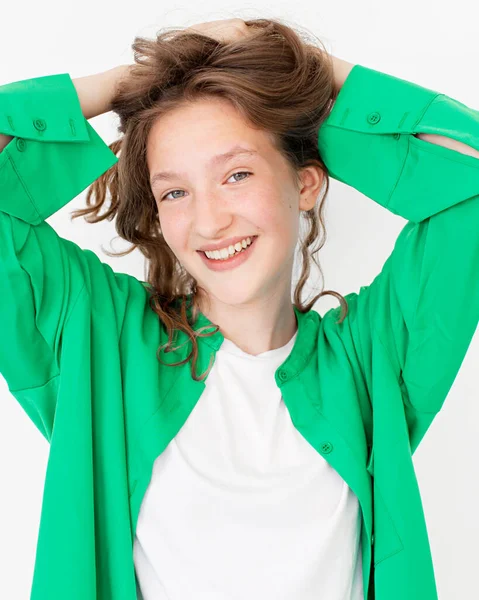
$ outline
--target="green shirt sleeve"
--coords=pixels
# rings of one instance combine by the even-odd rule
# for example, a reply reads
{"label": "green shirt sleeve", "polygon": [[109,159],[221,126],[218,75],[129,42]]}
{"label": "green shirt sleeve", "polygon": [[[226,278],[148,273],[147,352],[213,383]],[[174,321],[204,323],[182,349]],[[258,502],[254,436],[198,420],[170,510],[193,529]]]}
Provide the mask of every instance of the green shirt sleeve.
{"label": "green shirt sleeve", "polygon": [[479,322],[479,159],[417,138],[416,133],[431,133],[453,138],[479,150],[479,112],[446,95],[356,64],[345,82],[327,119],[319,130],[318,149],[332,177],[353,187],[390,211],[408,220],[398,237],[391,254],[371,284],[347,295],[349,313],[342,325],[336,325],[340,312],[338,307],[327,312],[323,320],[327,332],[341,337],[351,356],[359,356],[375,412],[394,416],[393,389],[387,398],[372,388],[374,357],[381,353],[385,358],[382,376],[387,381],[386,369],[391,371],[399,387],[407,416],[413,451],[443,403],[456,377]]}
{"label": "green shirt sleeve", "polygon": [[32,225],[37,225],[53,214],[78,195],[107,170],[119,160],[84,117],[75,88],[69,74],[58,74],[11,83],[0,87],[0,133],[15,137],[0,154],[0,188],[1,192],[0,211]]}
{"label": "green shirt sleeve", "polygon": [[[91,273],[92,265],[111,271],[110,267],[99,260],[93,252],[79,248],[76,244],[59,236],[45,220],[80,193],[118,160],[83,116],[76,90],[68,73],[10,83],[0,87],[0,132],[14,137],[0,154],[0,279],[2,283],[0,298],[0,329],[3,333],[0,348],[0,372],[17,398],[25,397],[22,407],[47,438],[51,429],[56,398],[53,382],[60,372],[62,334],[77,299]],[[37,406],[25,395],[16,392],[50,385],[51,393],[42,395],[45,406]]]}

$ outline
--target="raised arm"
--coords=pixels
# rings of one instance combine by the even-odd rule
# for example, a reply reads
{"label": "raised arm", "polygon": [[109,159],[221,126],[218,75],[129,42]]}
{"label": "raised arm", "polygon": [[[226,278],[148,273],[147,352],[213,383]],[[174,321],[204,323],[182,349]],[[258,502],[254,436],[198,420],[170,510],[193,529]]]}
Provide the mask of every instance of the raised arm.
{"label": "raised arm", "polygon": [[329,335],[340,335],[353,360],[361,349],[360,361],[367,381],[371,380],[371,357],[382,357],[394,373],[401,390],[401,405],[394,402],[392,393],[383,398],[370,392],[377,416],[385,409],[389,414],[406,415],[412,451],[416,448],[435,415],[440,409],[458,372],[479,321],[479,111],[435,90],[356,64],[344,82],[327,119],[318,132],[318,148],[331,177],[353,187],[391,212],[408,220],[381,271],[370,284],[348,295],[350,311],[342,326],[336,325],[339,309],[332,309],[322,321]]}
{"label": "raised arm", "polygon": [[[474,157],[479,158],[479,151],[468,145],[452,138],[436,134],[422,133],[415,134],[415,136],[422,140],[448,148]],[[335,56],[332,56],[334,76],[334,88],[339,92],[355,64],[346,61]]]}
{"label": "raised arm", "polygon": [[74,79],[72,81],[77,91],[83,114],[87,120],[111,110],[111,102],[118,83],[124,76],[127,76],[130,65],[121,65],[104,72]]}
{"label": "raised arm", "polygon": [[[82,113],[87,120],[111,110],[110,103],[119,80],[127,75],[130,65],[120,65],[109,70],[91,75],[73,79],[72,80],[77,92],[81,107]],[[0,133],[0,152],[8,145],[13,138],[13,136]]]}
{"label": "raised arm", "polygon": [[0,299],[0,329],[3,333],[0,348],[0,375],[5,379],[9,389],[48,441],[52,433],[56,407],[56,391],[64,370],[61,347],[66,325],[82,293],[87,298],[108,293],[114,293],[116,303],[127,303],[128,292],[124,284],[124,275],[117,286],[115,274],[95,254],[58,235],[46,220],[84,190],[119,160],[86,119],[108,110],[111,93],[119,68],[104,74],[96,75],[77,81],[78,89],[67,73],[14,82],[0,87],[0,130],[7,142],[0,154],[0,277],[2,284]]}

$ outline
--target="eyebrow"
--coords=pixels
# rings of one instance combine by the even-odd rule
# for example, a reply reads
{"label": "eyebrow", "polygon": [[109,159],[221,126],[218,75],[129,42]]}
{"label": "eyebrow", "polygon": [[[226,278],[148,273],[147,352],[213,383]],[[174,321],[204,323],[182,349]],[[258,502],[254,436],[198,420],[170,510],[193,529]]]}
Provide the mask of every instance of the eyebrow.
{"label": "eyebrow", "polygon": [[[249,149],[238,145],[236,145],[228,151],[212,157],[208,163],[208,166],[214,167],[220,164],[225,163],[235,157],[241,155],[246,155],[250,156],[259,154],[256,150]],[[158,181],[165,181],[179,177],[186,175],[181,173],[176,173],[172,171],[162,171],[154,173],[150,180],[150,185],[153,187]]]}

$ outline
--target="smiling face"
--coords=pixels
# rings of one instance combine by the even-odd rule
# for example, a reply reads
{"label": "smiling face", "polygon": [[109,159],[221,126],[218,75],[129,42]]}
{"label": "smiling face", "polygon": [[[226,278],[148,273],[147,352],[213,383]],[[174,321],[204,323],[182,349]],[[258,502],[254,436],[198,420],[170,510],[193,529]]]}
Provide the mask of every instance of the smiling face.
{"label": "smiling face", "polygon": [[[279,294],[291,297],[291,282],[295,248],[299,231],[299,211],[313,208],[321,186],[322,173],[318,167],[307,167],[304,171],[302,188],[298,190],[287,162],[264,131],[252,128],[228,101],[220,98],[212,98],[181,106],[157,120],[150,132],[147,145],[147,161],[152,189],[158,209],[160,227],[166,242],[182,265],[208,293],[212,302],[231,306],[249,304]],[[213,270],[198,249],[206,245],[221,243],[230,238],[258,236],[246,259],[227,269]],[[231,150],[235,153],[227,157],[214,158]]]}

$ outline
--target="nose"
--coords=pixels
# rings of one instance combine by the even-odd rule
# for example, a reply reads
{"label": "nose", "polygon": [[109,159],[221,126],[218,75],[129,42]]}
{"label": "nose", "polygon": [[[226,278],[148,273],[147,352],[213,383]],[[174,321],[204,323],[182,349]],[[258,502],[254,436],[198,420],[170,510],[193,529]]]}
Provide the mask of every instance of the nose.
{"label": "nose", "polygon": [[233,216],[230,209],[226,204],[219,196],[212,193],[197,195],[193,204],[193,221],[197,236],[205,240],[213,239],[217,237],[222,237],[221,232],[229,229]]}

